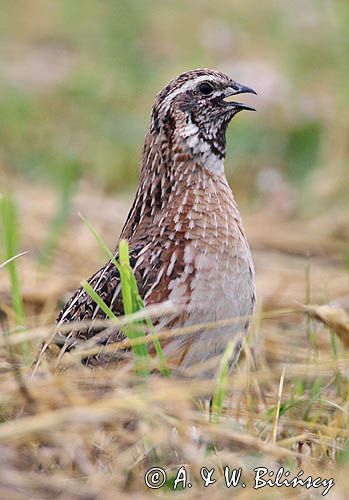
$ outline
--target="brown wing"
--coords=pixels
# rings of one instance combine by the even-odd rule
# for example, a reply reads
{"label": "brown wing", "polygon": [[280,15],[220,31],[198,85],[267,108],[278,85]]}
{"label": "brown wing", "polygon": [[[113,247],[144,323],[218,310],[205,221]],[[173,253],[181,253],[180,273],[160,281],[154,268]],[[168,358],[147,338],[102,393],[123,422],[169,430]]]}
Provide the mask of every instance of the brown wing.
{"label": "brown wing", "polygon": [[[153,225],[149,225],[148,230],[137,237],[138,242],[130,243],[130,264],[134,272],[140,295],[147,305],[163,302],[167,299],[174,284],[179,292],[181,288],[184,297],[188,291],[190,280],[194,271],[189,265],[185,272],[186,280],[181,279],[184,271],[184,238],[177,240],[166,238],[156,238],[152,232],[159,230]],[[72,330],[58,333],[54,339],[54,343],[68,351],[75,346],[79,340],[87,340],[98,334],[96,341],[100,345],[123,340],[125,338],[122,332],[111,328],[106,329],[94,324],[94,320],[105,319],[106,315],[84,289],[80,287],[71,298],[61,311],[57,319],[57,326],[87,320],[92,321],[91,326],[79,329],[76,325]],[[122,300],[121,285],[119,273],[113,262],[109,261],[87,281],[117,317],[124,314]],[[167,318],[165,323],[168,328],[173,325],[180,317],[183,312],[178,310]],[[170,223],[167,231],[174,232]],[[118,261],[118,252],[114,257]],[[176,283],[179,278],[181,283]]]}
{"label": "brown wing", "polygon": [[[169,264],[167,253],[159,246],[156,252],[147,245],[140,245],[130,250],[130,264],[134,272],[140,295],[148,304],[166,300],[167,281],[174,276],[166,276],[166,271]],[[92,337],[103,329],[94,325],[93,320],[106,318],[107,316],[90,296],[81,286],[73,295],[61,311],[57,319],[57,326],[73,322],[81,322],[85,320],[92,320],[92,324],[88,327],[80,330],[76,327],[68,333],[59,333],[55,338],[55,344],[64,345],[69,349],[73,347],[77,339],[86,340]],[[123,315],[124,311],[122,302],[121,283],[119,273],[112,261],[109,261],[88,280],[89,284],[113,312],[117,316]],[[119,260],[117,252],[114,259]],[[120,340],[124,337],[120,334]]]}
{"label": "brown wing", "polygon": [[[102,319],[106,319],[107,316],[90,296],[82,286],[73,295],[61,311],[57,319],[57,326],[73,322],[81,322],[85,320],[92,320],[92,324],[88,327],[80,330],[76,327],[71,331],[67,333],[59,333],[55,338],[55,342],[60,345],[65,344],[68,340],[68,349],[72,348],[76,342],[75,339],[86,340],[92,337],[102,330],[103,328],[94,326],[93,320]],[[93,289],[113,312],[117,317],[124,313],[122,302],[120,274],[112,261],[108,261],[105,265],[90,278],[88,282]],[[134,267],[138,257],[139,249],[135,248],[130,254],[130,261],[131,267]],[[141,273],[137,272],[136,277],[142,296],[142,284]],[[118,260],[118,254],[116,254],[114,259]],[[122,335],[119,336],[121,341]]]}

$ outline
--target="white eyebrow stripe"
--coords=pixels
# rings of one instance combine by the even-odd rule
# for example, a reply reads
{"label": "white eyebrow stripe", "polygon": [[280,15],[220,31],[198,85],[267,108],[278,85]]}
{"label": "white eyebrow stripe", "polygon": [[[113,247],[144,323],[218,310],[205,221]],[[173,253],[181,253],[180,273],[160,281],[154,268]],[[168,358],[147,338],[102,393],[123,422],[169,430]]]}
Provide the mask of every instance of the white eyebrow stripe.
{"label": "white eyebrow stripe", "polygon": [[194,79],[190,80],[178,88],[173,90],[170,94],[166,96],[166,98],[162,100],[161,106],[162,110],[167,111],[168,108],[172,100],[178,95],[183,92],[192,88],[196,87],[197,84],[203,81],[215,81],[217,80],[217,76],[213,75],[202,75],[200,76],[199,76]]}

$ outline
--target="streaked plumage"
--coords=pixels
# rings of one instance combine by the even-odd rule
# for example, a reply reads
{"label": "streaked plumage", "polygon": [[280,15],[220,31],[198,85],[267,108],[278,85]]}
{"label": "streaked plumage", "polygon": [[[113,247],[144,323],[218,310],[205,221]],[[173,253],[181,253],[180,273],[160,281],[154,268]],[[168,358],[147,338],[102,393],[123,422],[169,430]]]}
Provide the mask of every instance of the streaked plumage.
{"label": "streaked plumage", "polygon": [[[255,302],[254,269],[248,244],[244,234],[240,215],[224,173],[226,130],[231,118],[242,109],[253,109],[246,105],[222,100],[231,95],[254,91],[238,84],[222,73],[210,70],[195,70],[183,74],[169,83],[157,96],[153,107],[150,126],[146,135],[142,154],[140,182],[134,202],[120,236],[129,242],[131,265],[134,269],[140,293],[147,305],[170,301],[181,312],[161,318],[156,327],[184,326],[235,317],[244,317],[233,325],[202,330],[194,335],[175,338],[166,344],[165,352],[173,363],[184,368],[220,355],[231,338],[235,341],[236,347],[231,364],[237,362],[241,339],[249,324],[248,317],[253,313]],[[123,314],[119,274],[112,262],[108,262],[88,282],[117,315]],[[84,290],[79,288],[58,316],[58,325],[87,319],[104,318],[104,314]],[[67,345],[71,348],[76,338],[83,339],[93,337],[97,332],[92,326],[86,331],[70,331]],[[121,332],[116,332],[111,339],[122,338]],[[214,374],[214,367],[207,374]]]}

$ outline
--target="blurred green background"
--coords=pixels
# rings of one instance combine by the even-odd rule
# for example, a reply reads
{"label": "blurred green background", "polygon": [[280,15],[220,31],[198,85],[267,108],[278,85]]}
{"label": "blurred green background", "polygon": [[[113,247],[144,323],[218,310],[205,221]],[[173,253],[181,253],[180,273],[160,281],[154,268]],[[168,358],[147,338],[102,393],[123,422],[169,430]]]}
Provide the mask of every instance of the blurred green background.
{"label": "blurred green background", "polygon": [[324,197],[348,198],[348,180],[349,83],[348,74],[349,36],[349,4],[347,0],[238,1],[104,0],[0,0],[0,168],[24,175],[33,180],[47,181],[56,184],[76,173],[108,191],[134,190],[138,175],[140,152],[154,96],[169,79],[186,70],[198,67],[211,67],[225,71],[238,81],[257,89],[259,96],[252,101],[258,109],[258,114],[241,113],[229,130],[227,175],[252,200],[258,195],[278,192],[291,199],[295,193],[305,193],[305,207],[313,198]]}

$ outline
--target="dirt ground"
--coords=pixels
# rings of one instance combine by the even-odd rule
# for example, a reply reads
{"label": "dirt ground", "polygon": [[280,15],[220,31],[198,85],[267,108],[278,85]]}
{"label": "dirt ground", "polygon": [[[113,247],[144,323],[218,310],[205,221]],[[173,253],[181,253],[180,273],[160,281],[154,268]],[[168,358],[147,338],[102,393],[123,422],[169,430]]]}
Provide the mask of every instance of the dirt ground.
{"label": "dirt ground", "polygon": [[[191,383],[155,378],[143,387],[132,374],[112,369],[91,373],[87,368],[73,362],[67,370],[59,374],[47,363],[34,379],[29,368],[17,369],[12,352],[5,349],[0,357],[0,400],[4,422],[0,430],[0,496],[23,500],[27,498],[90,499],[126,498],[137,492],[140,498],[150,498],[154,492],[144,489],[144,472],[153,462],[162,464],[171,472],[175,464],[187,463],[197,487],[185,495],[189,498],[201,498],[199,469],[205,463],[219,468],[224,463],[239,464],[248,469],[253,463],[274,468],[293,463],[310,473],[335,478],[337,498],[345,498],[347,481],[343,468],[335,468],[340,454],[346,453],[347,430],[346,374],[348,361],[343,347],[339,342],[334,356],[331,325],[336,329],[338,325],[309,321],[300,310],[301,303],[328,304],[345,309],[349,309],[349,276],[345,266],[348,239],[349,215],[338,209],[308,218],[291,217],[267,203],[253,212],[241,208],[256,267],[258,302],[257,314],[243,355],[230,381],[224,417],[218,425],[208,424],[206,414],[193,410],[190,402],[202,389],[202,381],[194,378]],[[53,324],[60,305],[83,279],[91,275],[104,260],[101,250],[78,215],[83,214],[97,229],[112,249],[116,244],[118,234],[127,215],[132,196],[119,197],[103,194],[84,181],[77,190],[66,226],[60,237],[51,267],[38,268],[37,259],[56,207],[56,196],[49,186],[16,179],[15,197],[18,208],[22,250],[31,252],[17,260],[28,325],[34,333],[42,326]],[[0,270],[0,303],[11,319],[9,283],[7,273]],[[238,498],[261,498],[265,493],[249,493],[241,488]],[[218,485],[211,493],[225,498]],[[42,338],[40,333],[33,344],[33,352]],[[276,407],[281,412],[279,418],[272,417]],[[191,436],[193,428],[197,430],[200,439]],[[345,319],[340,327],[346,336]],[[287,491],[290,498],[300,498]]]}

